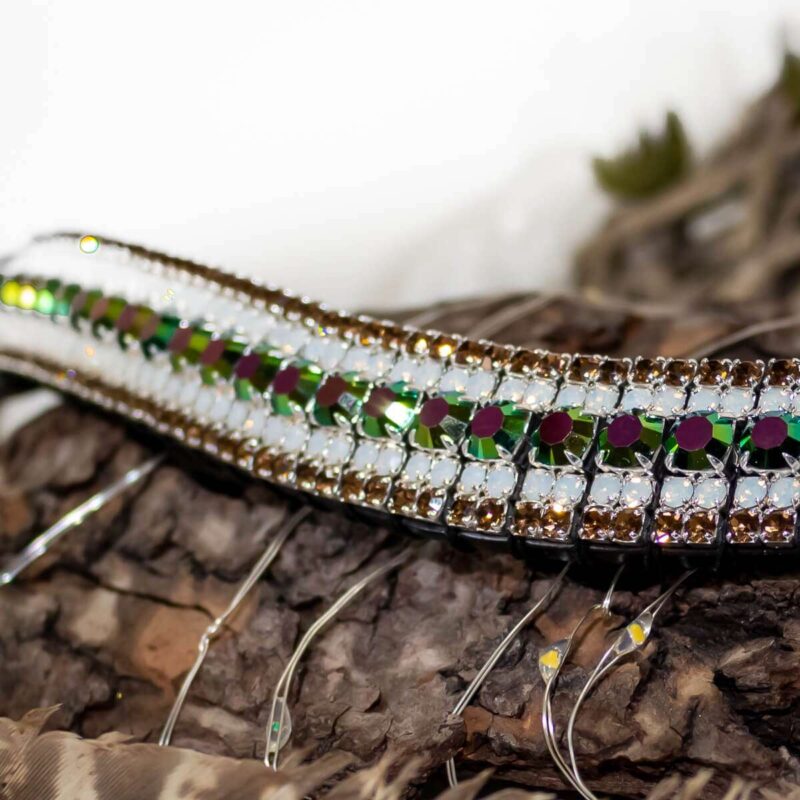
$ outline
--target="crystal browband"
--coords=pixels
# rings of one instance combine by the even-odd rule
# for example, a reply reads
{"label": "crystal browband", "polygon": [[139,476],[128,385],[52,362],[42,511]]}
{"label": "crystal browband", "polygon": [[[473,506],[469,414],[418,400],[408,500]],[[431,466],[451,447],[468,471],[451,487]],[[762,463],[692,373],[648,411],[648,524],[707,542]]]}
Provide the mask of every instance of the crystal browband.
{"label": "crystal browband", "polygon": [[800,360],[745,361],[668,359],[619,359],[518,349],[331,311],[324,306],[205,267],[106,240],[90,254],[75,235],[59,235],[40,240],[3,264],[0,286],[0,367],[71,392],[208,452],[260,478],[325,499],[388,513],[421,530],[556,547],[619,550],[655,547],[666,552],[713,552],[726,545],[760,551],[798,547],[797,509],[800,504]]}

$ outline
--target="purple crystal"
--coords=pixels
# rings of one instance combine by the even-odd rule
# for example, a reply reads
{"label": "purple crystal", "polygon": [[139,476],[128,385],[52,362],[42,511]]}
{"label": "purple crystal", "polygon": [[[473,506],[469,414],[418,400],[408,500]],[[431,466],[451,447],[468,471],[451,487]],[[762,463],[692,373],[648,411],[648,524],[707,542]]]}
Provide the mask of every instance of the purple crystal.
{"label": "purple crystal", "polygon": [[381,417],[396,399],[396,393],[388,387],[381,387],[373,390],[370,395],[369,399],[364,407],[364,412],[367,416],[375,418]]}
{"label": "purple crystal", "polygon": [[221,339],[213,339],[207,345],[200,358],[200,363],[205,366],[210,366],[216,363],[223,355],[225,348],[225,341]]}
{"label": "purple crystal", "polygon": [[276,373],[272,386],[274,394],[288,394],[296,389],[300,380],[300,370],[296,367],[292,366],[288,366]]}
{"label": "purple crystal", "polygon": [[607,434],[607,440],[610,445],[616,448],[623,448],[632,446],[640,437],[642,429],[642,424],[637,416],[630,414],[625,414],[616,418],[609,424]]}
{"label": "purple crystal", "polygon": [[235,369],[235,374],[237,378],[245,380],[252,378],[256,374],[261,362],[259,355],[255,353],[249,353],[241,357],[237,363]]}
{"label": "purple crystal", "polygon": [[339,376],[330,376],[320,388],[316,397],[316,404],[321,408],[329,408],[337,403],[348,387],[347,382]]}
{"label": "purple crystal", "polygon": [[713,436],[713,426],[710,420],[702,416],[696,416],[687,418],[681,421],[678,426],[675,433],[675,439],[679,447],[686,452],[692,452],[704,449],[709,443]]}
{"label": "purple crystal", "polygon": [[778,447],[784,444],[788,434],[788,427],[786,421],[778,416],[769,416],[761,419],[756,422],[752,430],[751,437],[753,443],[757,448],[766,450]]}
{"label": "purple crystal", "polygon": [[133,324],[137,311],[137,306],[129,304],[125,306],[120,314],[116,324],[117,329],[121,332],[127,332]]}
{"label": "purple crystal", "polygon": [[539,437],[541,442],[546,445],[551,446],[557,445],[563,443],[572,432],[573,428],[573,420],[569,413],[562,411],[558,411],[547,415],[542,421],[539,428]]}
{"label": "purple crystal", "polygon": [[424,426],[430,428],[438,426],[447,416],[449,412],[449,405],[446,399],[442,397],[436,397],[426,401],[423,405],[420,411],[420,423]]}
{"label": "purple crystal", "polygon": [[176,354],[182,353],[189,345],[193,333],[191,328],[186,327],[177,329],[171,339],[168,346],[169,351]]}
{"label": "purple crystal", "polygon": [[474,416],[471,426],[471,434],[478,438],[490,438],[496,435],[503,425],[504,417],[502,410],[499,406],[494,405],[482,408]]}

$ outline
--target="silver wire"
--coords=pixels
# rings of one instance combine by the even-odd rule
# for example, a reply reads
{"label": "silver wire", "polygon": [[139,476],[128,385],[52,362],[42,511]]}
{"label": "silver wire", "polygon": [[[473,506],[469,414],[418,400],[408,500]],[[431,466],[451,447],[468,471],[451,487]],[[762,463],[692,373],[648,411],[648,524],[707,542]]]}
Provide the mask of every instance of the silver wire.
{"label": "silver wire", "polygon": [[[571,565],[569,562],[556,577],[546,591],[511,629],[506,635],[481,668],[464,692],[452,711],[452,717],[461,715],[498,661],[519,633],[542,609],[549,602],[560,587],[565,576]],[[451,756],[446,763],[446,769],[449,786],[454,787],[459,784],[454,760]]]}
{"label": "silver wire", "polygon": [[[552,711],[552,694],[556,686],[560,673],[568,658],[576,641],[595,621],[598,614],[607,619],[610,615],[610,604],[618,582],[625,565],[618,568],[602,601],[589,608],[567,637],[544,648],[540,654],[539,666],[545,683],[543,696],[541,721],[546,745],[554,763],[566,780],[580,793],[580,788],[558,747]],[[557,666],[548,670],[541,660],[548,652],[555,652],[558,656]]]}
{"label": "silver wire", "polygon": [[45,531],[33,539],[21,552],[7,560],[0,572],[0,587],[10,584],[28,567],[45,554],[62,536],[108,504],[113,499],[150,474],[164,460],[164,454],[152,458],[140,465],[129,470],[124,476],[71,510]]}
{"label": "silver wire", "polygon": [[[270,540],[266,548],[238,589],[226,608],[206,629],[199,640],[197,657],[185,678],[172,706],[158,741],[159,746],[169,745],[175,727],[193,682],[200,670],[209,651],[211,643],[220,633],[222,629],[277,556],[286,540],[309,515],[312,509],[306,505],[283,521],[277,532]],[[266,522],[257,532],[255,536],[261,536],[271,524]]]}
{"label": "silver wire", "polygon": [[567,744],[573,776],[577,784],[577,788],[585,800],[598,800],[597,796],[585,785],[579,770],[574,745],[574,727],[580,708],[596,684],[625,657],[643,648],[649,640],[656,618],[668,600],[674,593],[696,570],[690,570],[685,573],[641,612],[638,616],[621,630],[610,647],[603,654],[581,691],[570,715],[567,730]]}
{"label": "silver wire", "polygon": [[[325,613],[320,616],[309,628],[300,641],[278,680],[274,690],[270,713],[266,729],[266,749],[264,761],[268,768],[277,770],[280,751],[288,741],[289,736],[285,734],[288,714],[287,706],[289,693],[296,668],[313,639],[334,617],[372,583],[391,572],[403,563],[409,556],[411,550],[405,550],[358,581],[338,598]],[[280,709],[279,718],[275,716]],[[273,756],[271,764],[269,756]]]}

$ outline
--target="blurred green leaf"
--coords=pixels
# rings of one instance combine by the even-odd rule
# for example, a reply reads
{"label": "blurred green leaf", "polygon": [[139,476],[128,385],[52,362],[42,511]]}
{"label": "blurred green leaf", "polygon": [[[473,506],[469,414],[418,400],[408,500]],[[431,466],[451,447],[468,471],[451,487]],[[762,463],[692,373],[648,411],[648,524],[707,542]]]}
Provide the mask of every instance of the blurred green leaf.
{"label": "blurred green leaf", "polygon": [[645,131],[640,132],[638,144],[613,158],[594,158],[592,164],[597,181],[606,192],[625,200],[637,200],[652,196],[676,182],[687,172],[691,165],[691,150],[682,123],[675,112],[667,112],[664,130],[660,135],[653,135]]}
{"label": "blurred green leaf", "polygon": [[784,57],[779,81],[779,85],[796,110],[800,113],[800,57],[786,50]]}

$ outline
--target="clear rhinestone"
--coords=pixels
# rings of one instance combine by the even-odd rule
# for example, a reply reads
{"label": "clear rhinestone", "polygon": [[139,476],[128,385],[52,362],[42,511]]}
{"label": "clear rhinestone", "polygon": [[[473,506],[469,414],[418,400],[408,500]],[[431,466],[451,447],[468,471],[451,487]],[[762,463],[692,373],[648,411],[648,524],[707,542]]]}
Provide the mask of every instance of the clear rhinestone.
{"label": "clear rhinestone", "polygon": [[454,481],[458,472],[459,464],[455,459],[447,458],[442,458],[435,463],[431,468],[429,482],[432,487],[437,488],[442,488],[451,485]]}
{"label": "clear rhinestone", "polygon": [[579,384],[565,384],[559,392],[554,405],[559,408],[564,408],[581,407],[586,397],[587,388]]}
{"label": "clear rhinestone", "polygon": [[554,475],[550,470],[537,469],[528,470],[523,483],[522,492],[522,499],[531,502],[543,502],[549,495],[554,483]]}
{"label": "clear rhinestone", "polygon": [[791,508],[797,505],[800,500],[800,479],[790,476],[787,476],[776,479],[769,488],[769,502],[772,507],[777,508]]}
{"label": "clear rhinestone", "polygon": [[310,459],[321,458],[327,447],[329,438],[327,431],[321,430],[315,430],[311,435],[306,445],[306,456]]}
{"label": "clear rhinestone", "polygon": [[393,475],[397,473],[403,465],[405,450],[393,444],[385,444],[381,450],[376,461],[376,472],[380,475]]}
{"label": "clear rhinestone", "polygon": [[363,376],[369,369],[371,353],[370,349],[362,346],[353,346],[346,354],[341,364],[341,368],[343,372],[352,372]]}
{"label": "clear rhinestone", "polygon": [[493,498],[504,498],[512,493],[516,485],[517,473],[515,467],[508,465],[498,465],[489,468],[486,484],[486,491],[489,496]]}
{"label": "clear rhinestone", "polygon": [[663,385],[654,390],[651,409],[654,414],[658,416],[671,416],[676,414],[683,410],[686,400],[685,390],[681,388]]}
{"label": "clear rhinestone", "polygon": [[767,492],[767,481],[762,477],[745,476],[739,479],[735,491],[734,501],[737,506],[741,508],[753,508],[759,506],[765,497]]}
{"label": "clear rhinestone", "polygon": [[440,379],[442,372],[442,365],[430,359],[425,359],[418,364],[415,369],[412,376],[412,384],[416,387],[422,389],[428,389],[434,386]]}
{"label": "clear rhinestone", "polygon": [[397,382],[412,383],[415,369],[418,363],[413,359],[409,357],[402,357],[396,362],[391,371],[389,381],[392,383]]}
{"label": "clear rhinestone", "polygon": [[197,415],[203,419],[207,418],[216,398],[214,389],[204,385],[199,391],[195,401],[194,406]]}
{"label": "clear rhinestone", "polygon": [[263,434],[263,440],[267,446],[274,447],[279,446],[284,436],[286,428],[286,422],[283,417],[271,416],[266,419]]}
{"label": "clear rhinestone", "polygon": [[216,394],[213,405],[209,411],[209,419],[213,422],[221,424],[225,422],[231,409],[235,396],[233,388],[229,386],[225,387],[221,387],[216,390]]}
{"label": "clear rhinestone", "polygon": [[793,399],[791,391],[785,388],[777,386],[770,386],[762,389],[759,399],[758,408],[760,412],[779,411],[786,411],[790,410],[793,404]]}
{"label": "clear rhinestone", "polygon": [[463,393],[466,387],[468,377],[468,373],[465,369],[459,368],[450,368],[441,378],[439,387],[439,391],[443,393],[448,392],[456,392]]}
{"label": "clear rhinestone", "polygon": [[301,326],[284,323],[279,323],[272,330],[269,335],[269,340],[273,349],[277,350],[285,355],[292,355],[298,352],[308,341],[310,337],[310,330]]}
{"label": "clear rhinestone", "polygon": [[619,389],[616,387],[601,385],[592,387],[588,392],[583,407],[587,413],[594,414],[599,416],[608,414],[615,409],[619,400]]}
{"label": "clear rhinestone", "polygon": [[495,399],[499,401],[508,401],[519,404],[523,397],[528,385],[526,381],[522,379],[514,377],[507,377],[502,380],[495,394]]}
{"label": "clear rhinestone", "polygon": [[590,488],[589,503],[604,506],[613,506],[618,498],[622,485],[621,478],[617,475],[605,473],[597,474]]}
{"label": "clear rhinestone", "polygon": [[720,413],[727,417],[738,418],[745,415],[752,409],[754,402],[754,395],[751,389],[743,387],[731,387],[728,391],[723,394],[719,408]]}
{"label": "clear rhinestone", "polygon": [[487,399],[491,396],[495,385],[495,375],[487,371],[479,370],[468,377],[464,391],[466,398],[478,401]]}
{"label": "clear rhinestone", "polygon": [[674,476],[669,476],[664,479],[661,495],[661,502],[665,507],[679,509],[689,504],[693,496],[694,488],[692,481],[687,478]]}
{"label": "clear rhinestone", "polygon": [[430,456],[418,452],[411,455],[406,464],[403,471],[408,480],[415,482],[423,480],[429,473],[431,466],[431,460]]}
{"label": "clear rhinestone", "polygon": [[571,473],[563,473],[556,479],[551,493],[553,501],[557,504],[566,507],[572,507],[582,498],[586,483],[586,478],[582,475]]}
{"label": "clear rhinestone", "polygon": [[542,379],[536,379],[530,383],[522,399],[522,405],[527,408],[536,411],[542,410],[549,407],[552,403],[556,395],[557,389],[555,382]]}
{"label": "clear rhinestone", "polygon": [[726,480],[719,478],[703,478],[698,481],[695,487],[693,499],[695,504],[701,508],[706,509],[719,509],[725,502],[728,495],[728,484]]}
{"label": "clear rhinestone", "polygon": [[339,433],[331,436],[324,457],[325,463],[332,465],[339,465],[345,463],[348,459],[352,450],[353,442],[352,438],[343,433]]}
{"label": "clear rhinestone", "polygon": [[689,397],[688,408],[689,411],[717,411],[720,405],[721,399],[718,391],[709,387],[696,387]]}
{"label": "clear rhinestone", "polygon": [[303,347],[303,357],[316,364],[325,371],[333,371],[341,362],[347,350],[347,343],[332,336],[315,336]]}
{"label": "clear rhinestone", "polygon": [[484,466],[477,464],[467,464],[464,468],[459,479],[458,485],[459,491],[466,493],[471,493],[480,489],[485,480],[486,470]]}
{"label": "clear rhinestone", "polygon": [[379,454],[379,446],[375,443],[366,441],[359,444],[355,452],[351,462],[352,467],[357,471],[371,471],[374,467],[377,461]]}
{"label": "clear rhinestone", "polygon": [[305,423],[301,423],[293,420],[287,427],[284,437],[282,447],[286,452],[295,453],[301,451],[304,447],[308,433],[308,429]]}
{"label": "clear rhinestone", "polygon": [[227,420],[227,426],[229,430],[245,432],[244,427],[249,415],[251,408],[246,402],[236,400],[232,405],[228,413]]}
{"label": "clear rhinestone", "polygon": [[639,410],[648,410],[653,401],[653,393],[651,388],[642,386],[630,386],[626,388],[621,401],[621,409],[626,411]]}
{"label": "clear rhinestone", "polygon": [[622,490],[621,499],[622,504],[628,507],[638,507],[647,505],[650,501],[654,492],[652,481],[647,477],[636,475],[627,477]]}
{"label": "clear rhinestone", "polygon": [[369,357],[366,369],[363,374],[367,378],[371,380],[376,380],[385,375],[392,365],[392,355],[380,349],[377,349],[372,351]]}

